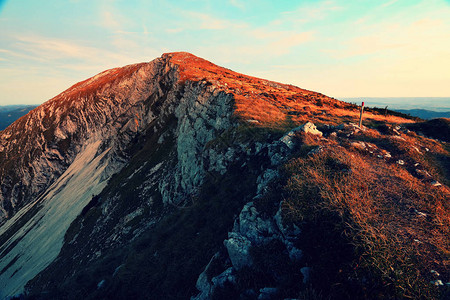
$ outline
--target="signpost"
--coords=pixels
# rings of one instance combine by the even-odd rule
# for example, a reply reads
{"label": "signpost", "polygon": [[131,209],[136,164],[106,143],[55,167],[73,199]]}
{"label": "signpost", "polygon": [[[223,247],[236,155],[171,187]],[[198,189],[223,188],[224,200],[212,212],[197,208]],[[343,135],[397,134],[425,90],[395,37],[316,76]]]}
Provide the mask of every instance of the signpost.
{"label": "signpost", "polygon": [[362,117],[364,109],[364,102],[362,102],[360,114],[359,127],[362,128]]}

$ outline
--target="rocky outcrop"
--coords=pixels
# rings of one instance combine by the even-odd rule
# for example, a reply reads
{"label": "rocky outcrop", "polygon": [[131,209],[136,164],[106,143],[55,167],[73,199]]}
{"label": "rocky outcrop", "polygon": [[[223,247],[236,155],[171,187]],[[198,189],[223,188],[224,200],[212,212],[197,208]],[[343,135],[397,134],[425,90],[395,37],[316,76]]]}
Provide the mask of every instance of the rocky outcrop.
{"label": "rocky outcrop", "polygon": [[[92,195],[100,193],[112,175],[128,164],[132,147],[137,141],[151,135],[157,142],[158,147],[165,147],[167,152],[161,151],[159,159],[146,166],[150,169],[140,187],[142,200],[147,195],[152,199],[156,190],[165,204],[186,205],[191,200],[200,186],[207,171],[216,171],[215,166],[205,166],[205,161],[213,161],[203,155],[205,145],[223,131],[232,127],[233,97],[205,83],[179,81],[179,66],[172,63],[169,54],[148,63],[140,64],[109,70],[76,85],[39,107],[0,133],[0,177],[2,184],[0,194],[0,222],[10,219],[0,230],[3,238],[9,240],[0,247],[0,265],[3,269],[1,276],[8,276],[8,280],[3,280],[2,292],[8,294],[20,291],[25,283],[38,273],[56,257],[63,242],[64,235],[70,224],[88,203]],[[102,222],[117,218],[117,222],[105,240],[105,244],[94,252],[101,253],[105,246],[119,245],[132,233],[136,237],[159,218],[154,216],[130,232],[129,224],[143,215],[143,211],[154,204],[152,200],[138,205],[124,217],[118,217],[122,212],[117,205],[118,197],[111,197],[102,204],[103,217]],[[46,222],[58,227],[58,234],[52,233],[49,239],[35,238],[48,232],[39,222],[50,216],[49,212],[58,210],[58,217]],[[90,182],[83,181],[83,186],[77,187],[82,181],[77,178],[94,163],[97,171]],[[41,248],[52,255],[37,256],[26,249]],[[26,232],[18,231],[17,223],[24,223],[30,229]],[[137,180],[139,169],[132,173],[126,181]],[[103,230],[103,225],[99,222],[92,235]],[[72,192],[66,192],[65,187],[70,187]],[[18,268],[29,272],[14,271]]]}
{"label": "rocky outcrop", "polygon": [[[278,289],[273,287],[264,287],[257,290],[245,289],[241,286],[237,287],[239,272],[243,269],[257,273],[261,265],[255,266],[253,257],[255,249],[263,249],[274,241],[283,246],[278,250],[284,252],[293,265],[299,264],[302,257],[302,251],[295,246],[301,236],[299,228],[295,226],[286,226],[282,220],[281,207],[281,202],[276,212],[271,215],[260,213],[253,202],[247,202],[236,219],[232,231],[228,232],[228,237],[223,243],[225,249],[215,254],[198,278],[196,286],[200,293],[190,299],[211,299],[225,289],[235,289],[238,293],[245,292],[239,296],[261,299],[274,299],[280,296]],[[270,149],[269,159],[274,162],[271,166],[276,167],[288,157],[291,149],[295,148],[296,140],[292,140],[290,145],[285,143],[286,137],[292,137],[291,131],[279,140],[267,145],[263,145],[260,149]],[[254,200],[259,199],[267,193],[269,184],[279,176],[277,169],[268,168],[257,179],[257,190]],[[276,261],[282,257],[281,253],[271,253],[271,250],[262,250]],[[298,272],[304,274],[308,273],[309,268],[298,266]],[[303,275],[304,284],[307,282],[307,276]],[[218,265],[222,267],[221,272],[216,270]],[[283,276],[278,275],[280,281]]]}
{"label": "rocky outcrop", "polygon": [[[175,110],[175,115],[178,120],[178,124],[175,133],[176,140],[177,158],[178,163],[174,173],[168,174],[166,180],[161,183],[161,190],[163,197],[165,203],[181,204],[186,195],[195,195],[196,191],[201,185],[207,171],[217,171],[221,166],[211,167],[207,170],[205,164],[206,159],[204,151],[206,144],[216,138],[218,134],[232,127],[231,117],[233,113],[233,99],[231,95],[225,93],[215,89],[214,86],[208,86],[189,83],[185,87],[183,96]],[[214,161],[216,158],[211,158],[207,161]]]}
{"label": "rocky outcrop", "polygon": [[150,63],[139,64],[106,71],[74,86],[35,109],[0,133],[0,180],[2,184],[0,195],[0,223],[2,223],[52,184],[71,164],[87,140],[93,139],[102,140],[101,149],[111,148],[109,156],[113,156],[118,168],[125,161],[123,152],[133,137],[140,132],[155,119],[156,111],[151,108],[158,96],[162,96],[161,85],[164,81],[176,82],[175,69],[165,69],[164,59],[158,59]]}
{"label": "rocky outcrop", "polygon": [[[266,254],[270,256],[273,261],[279,260],[283,251],[287,254],[292,264],[295,265],[299,263],[302,257],[302,251],[294,245],[301,236],[300,232],[298,228],[291,228],[289,229],[282,224],[281,215],[281,210],[279,209],[274,217],[264,217],[257,211],[253,203],[251,202],[245,205],[235,223],[233,231],[229,232],[228,237],[224,242],[227,255],[216,253],[200,275],[196,286],[200,293],[191,299],[211,299],[213,295],[225,287],[230,289],[230,286],[236,285],[238,275],[240,270],[244,268],[248,271],[257,273],[260,266],[254,266],[254,260],[252,254],[256,248],[262,249],[272,242],[277,241],[282,246],[277,253],[271,253],[268,249]],[[277,298],[278,291],[272,287],[265,287],[258,290],[245,290],[259,299],[272,299]],[[303,282],[307,283],[309,268],[298,265],[298,272],[303,274]],[[221,265],[225,269],[220,273],[214,274],[210,267],[213,265]],[[243,287],[241,286],[235,289],[243,292]],[[278,274],[279,279],[284,277]]]}
{"label": "rocky outcrop", "polygon": [[[290,86],[246,76],[217,66],[187,53],[170,53],[151,62],[109,70],[76,85],[44,104],[0,133],[0,222],[4,223],[0,228],[0,298],[24,291],[36,297],[89,299],[134,298],[188,298],[199,299],[226,298],[273,299],[298,297],[315,275],[307,264],[310,249],[306,237],[310,232],[295,217],[296,211],[287,209],[290,192],[279,186],[286,184],[289,163],[300,163],[332,150],[364,155],[375,161],[391,163],[400,168],[408,167],[413,174],[436,189],[444,188],[420,163],[409,160],[401,151],[383,149],[386,143],[406,141],[405,128],[394,126],[384,129],[392,132],[383,145],[361,135],[378,136],[381,131],[352,124],[337,125],[334,117],[325,125],[326,108],[341,109],[347,106],[325,96]],[[351,173],[349,166],[326,160],[333,172]],[[429,144],[412,145],[410,150],[421,155],[429,151]]]}
{"label": "rocky outcrop", "polygon": [[281,140],[287,146],[291,149],[293,149],[295,145],[295,141],[293,141],[294,136],[299,132],[302,132],[307,134],[316,135],[320,137],[324,134],[321,131],[317,130],[316,126],[311,122],[308,122],[298,127],[293,129],[286,134]]}

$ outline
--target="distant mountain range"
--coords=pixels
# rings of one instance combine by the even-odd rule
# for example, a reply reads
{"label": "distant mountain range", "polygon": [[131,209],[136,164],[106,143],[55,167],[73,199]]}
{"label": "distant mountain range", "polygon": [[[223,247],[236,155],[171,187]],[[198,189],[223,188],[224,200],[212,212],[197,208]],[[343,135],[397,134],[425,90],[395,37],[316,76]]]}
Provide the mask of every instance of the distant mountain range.
{"label": "distant mountain range", "polygon": [[413,116],[416,116],[422,119],[447,118],[450,118],[450,110],[445,112],[441,112],[428,110],[422,109],[395,109],[395,111],[396,111]]}
{"label": "distant mountain range", "polygon": [[37,105],[9,105],[5,106],[0,106],[0,130],[2,130],[14,122],[14,121],[23,116],[33,109],[37,107]]}
{"label": "distant mountain range", "polygon": [[381,108],[388,107],[388,109],[424,119],[445,118],[450,118],[450,97],[358,97],[356,98],[343,98],[342,100],[360,105],[363,100],[366,106],[371,107],[376,107]]}
{"label": "distant mountain range", "polygon": [[388,106],[388,109],[393,110],[408,110],[421,109],[439,112],[450,112],[450,97],[355,97],[350,98],[345,98],[339,99],[349,102],[353,102],[359,105],[363,100],[366,106],[375,107],[383,107]]}

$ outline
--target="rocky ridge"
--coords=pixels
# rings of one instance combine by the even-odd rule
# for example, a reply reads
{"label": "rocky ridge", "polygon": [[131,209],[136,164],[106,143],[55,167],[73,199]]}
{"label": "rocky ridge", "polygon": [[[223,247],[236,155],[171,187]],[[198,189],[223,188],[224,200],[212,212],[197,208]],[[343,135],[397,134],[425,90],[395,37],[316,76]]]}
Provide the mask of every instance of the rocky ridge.
{"label": "rocky ridge", "polygon": [[[9,217],[0,229],[0,277],[2,296],[23,292],[35,298],[106,299],[138,297],[151,299],[172,297],[201,299],[238,297],[252,299],[296,298],[313,283],[320,267],[304,240],[310,235],[304,219],[295,219],[304,208],[291,206],[289,198],[302,189],[285,192],[286,170],[302,161],[318,160],[337,174],[350,175],[358,168],[338,160],[353,156],[381,166],[392,165],[412,173],[414,184],[430,184],[432,179],[446,180],[440,173],[431,168],[422,155],[444,159],[445,151],[433,140],[416,136],[404,126],[384,125],[384,116],[369,111],[366,116],[374,128],[360,128],[352,123],[358,116],[357,107],[310,91],[233,72],[187,53],[169,53],[151,62],[109,70],[76,85],[35,110],[0,133],[0,163],[4,217]],[[445,182],[437,190],[436,202],[448,192]],[[413,122],[399,117],[391,117],[391,124]],[[291,181],[299,183],[302,175],[293,175]],[[43,249],[37,255],[25,249]],[[326,192],[308,200],[312,204]],[[22,157],[12,157],[20,149]],[[20,130],[28,133],[28,137],[18,134]],[[414,205],[420,213],[426,208]],[[439,235],[445,226],[434,231]],[[51,233],[52,239],[42,239]]]}

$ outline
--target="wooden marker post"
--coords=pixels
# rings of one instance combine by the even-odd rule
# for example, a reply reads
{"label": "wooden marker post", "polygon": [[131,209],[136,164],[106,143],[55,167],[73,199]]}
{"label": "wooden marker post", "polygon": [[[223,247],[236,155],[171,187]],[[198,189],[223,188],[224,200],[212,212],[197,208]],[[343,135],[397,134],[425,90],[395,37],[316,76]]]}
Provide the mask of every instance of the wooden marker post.
{"label": "wooden marker post", "polygon": [[388,105],[387,107],[386,105],[384,115],[386,119],[387,116],[387,111]]}
{"label": "wooden marker post", "polygon": [[359,127],[362,128],[362,117],[364,109],[364,102],[362,102],[360,114]]}

